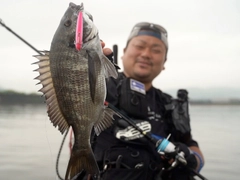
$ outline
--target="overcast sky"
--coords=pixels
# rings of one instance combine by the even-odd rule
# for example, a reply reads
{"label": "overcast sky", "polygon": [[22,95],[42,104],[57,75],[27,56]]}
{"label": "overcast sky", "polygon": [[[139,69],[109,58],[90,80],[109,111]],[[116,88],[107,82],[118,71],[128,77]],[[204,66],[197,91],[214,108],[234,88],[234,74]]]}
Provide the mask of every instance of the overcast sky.
{"label": "overcast sky", "polygon": [[[121,67],[121,56],[128,35],[134,24],[141,21],[147,21],[160,24],[167,29],[169,36],[169,50],[166,68],[154,82],[155,86],[163,90],[169,89],[190,88],[194,87],[199,88],[223,87],[236,88],[240,88],[240,0],[234,0],[140,0],[85,0],[79,1],[73,0],[72,2],[79,4],[83,2],[86,10],[92,14],[95,23],[99,30],[100,38],[104,40],[107,47],[111,47],[116,43],[119,48],[119,62]],[[64,0],[1,0],[0,9],[0,19],[15,32],[39,50],[49,50],[52,38],[65,11],[68,7],[70,1]],[[0,25],[0,89],[11,89],[27,93],[36,92],[42,87],[39,85],[34,85],[39,81],[33,80],[39,74],[32,71],[38,67],[30,64],[38,60],[33,57],[36,53],[11,33]]]}

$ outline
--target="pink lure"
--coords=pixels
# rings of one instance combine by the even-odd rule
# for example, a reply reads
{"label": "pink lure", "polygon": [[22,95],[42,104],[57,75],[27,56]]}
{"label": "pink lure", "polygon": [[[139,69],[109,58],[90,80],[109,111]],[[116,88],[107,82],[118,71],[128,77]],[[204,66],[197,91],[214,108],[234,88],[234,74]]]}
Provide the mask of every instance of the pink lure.
{"label": "pink lure", "polygon": [[83,15],[81,11],[80,11],[78,16],[76,28],[75,42],[75,46],[78,51],[81,50],[83,42],[82,43],[83,33]]}

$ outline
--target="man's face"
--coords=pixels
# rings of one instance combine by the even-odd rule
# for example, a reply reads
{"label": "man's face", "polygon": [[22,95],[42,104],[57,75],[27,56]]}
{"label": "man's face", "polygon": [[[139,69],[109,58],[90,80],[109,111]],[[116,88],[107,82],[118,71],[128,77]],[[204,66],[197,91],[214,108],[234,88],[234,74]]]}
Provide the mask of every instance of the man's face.
{"label": "man's face", "polygon": [[164,65],[166,58],[166,48],[163,42],[159,39],[155,37],[146,35],[141,35],[143,36],[137,36],[130,40],[129,44],[128,44],[127,48],[124,49],[124,54],[122,57],[124,69],[124,72],[127,77],[130,77],[135,79],[144,83],[148,83],[152,82],[155,77],[164,69]]}

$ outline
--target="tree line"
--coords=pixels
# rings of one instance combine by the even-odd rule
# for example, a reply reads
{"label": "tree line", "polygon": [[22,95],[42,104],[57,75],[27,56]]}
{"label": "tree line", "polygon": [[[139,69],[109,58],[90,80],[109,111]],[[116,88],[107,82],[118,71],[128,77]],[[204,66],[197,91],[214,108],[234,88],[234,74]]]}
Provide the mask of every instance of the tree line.
{"label": "tree line", "polygon": [[23,93],[18,92],[10,90],[5,90],[7,91],[0,91],[0,104],[42,104],[44,103],[44,99],[41,95],[34,93],[29,94]]}
{"label": "tree line", "polygon": [[[3,104],[44,104],[45,99],[40,94],[34,93],[29,94],[18,92],[11,90],[7,90],[5,91],[0,91],[0,105]],[[197,105],[240,105],[240,99],[230,99],[227,101],[215,101],[200,99],[202,100],[196,100],[190,99],[189,101],[192,105],[196,104]]]}

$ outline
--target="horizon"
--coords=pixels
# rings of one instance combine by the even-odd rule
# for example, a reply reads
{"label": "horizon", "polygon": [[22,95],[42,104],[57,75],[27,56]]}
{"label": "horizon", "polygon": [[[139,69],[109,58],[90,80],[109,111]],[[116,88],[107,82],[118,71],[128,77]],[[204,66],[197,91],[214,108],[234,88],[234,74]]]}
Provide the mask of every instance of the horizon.
{"label": "horizon", "polygon": [[[224,101],[240,100],[240,88],[217,88],[218,87],[212,88],[195,88],[194,87],[186,89],[188,92],[189,99],[194,100],[207,101],[205,100],[216,101]],[[27,92],[16,90],[18,89],[12,89],[4,88],[0,86],[0,92],[12,91],[13,92],[20,93],[28,95],[33,94],[37,94],[42,95],[42,93],[38,91]],[[170,95],[175,98],[176,98],[177,94],[177,91],[180,89],[185,89],[183,88],[179,88],[177,89],[164,89],[166,90],[160,89],[160,90]]]}

